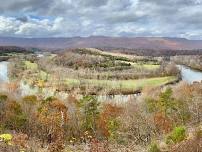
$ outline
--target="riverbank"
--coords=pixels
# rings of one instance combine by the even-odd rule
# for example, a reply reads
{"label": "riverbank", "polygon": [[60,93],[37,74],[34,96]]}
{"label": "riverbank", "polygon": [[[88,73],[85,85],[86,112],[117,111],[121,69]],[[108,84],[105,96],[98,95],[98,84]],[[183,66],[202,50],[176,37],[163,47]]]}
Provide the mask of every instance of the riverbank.
{"label": "riverbank", "polygon": [[191,69],[199,72],[202,72],[202,68],[197,68],[197,67],[185,64],[181,64],[179,65],[183,65],[183,66]]}
{"label": "riverbank", "polygon": [[197,70],[193,69],[190,68],[190,67],[183,65],[177,65],[181,72],[182,81],[185,81],[189,83],[192,83],[196,81],[200,82],[202,79],[202,71]]}
{"label": "riverbank", "polygon": [[0,56],[0,62],[7,61],[11,58],[7,56]]}

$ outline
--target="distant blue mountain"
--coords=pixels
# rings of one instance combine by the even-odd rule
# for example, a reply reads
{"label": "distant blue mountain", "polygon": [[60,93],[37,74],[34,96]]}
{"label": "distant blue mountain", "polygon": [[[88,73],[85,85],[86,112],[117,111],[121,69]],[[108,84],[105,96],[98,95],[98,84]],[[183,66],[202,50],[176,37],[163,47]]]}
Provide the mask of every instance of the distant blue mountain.
{"label": "distant blue mountain", "polygon": [[157,37],[117,37],[95,36],[91,36],[89,37],[82,37],[60,38],[27,38],[5,37],[0,37],[0,46],[13,46],[26,47],[41,48],[54,49],[75,48],[84,48],[88,47],[103,48],[117,48],[138,49],[156,49],[161,50],[159,49],[176,50],[183,50],[202,49],[202,40],[190,40],[182,38]]}

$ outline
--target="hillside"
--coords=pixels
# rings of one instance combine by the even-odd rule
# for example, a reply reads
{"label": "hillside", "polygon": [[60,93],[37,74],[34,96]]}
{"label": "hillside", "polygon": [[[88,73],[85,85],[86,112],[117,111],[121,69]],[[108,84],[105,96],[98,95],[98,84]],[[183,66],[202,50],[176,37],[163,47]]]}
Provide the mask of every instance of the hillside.
{"label": "hillside", "polygon": [[83,37],[61,38],[24,38],[4,37],[0,37],[0,45],[3,46],[17,46],[26,47],[45,48],[54,49],[75,48],[84,48],[88,47],[101,48],[117,48],[138,49],[165,50],[185,50],[202,49],[202,40],[190,40],[182,38],[177,38],[155,37],[138,37],[134,38],[130,37],[113,37],[95,36],[91,36],[89,37]]}

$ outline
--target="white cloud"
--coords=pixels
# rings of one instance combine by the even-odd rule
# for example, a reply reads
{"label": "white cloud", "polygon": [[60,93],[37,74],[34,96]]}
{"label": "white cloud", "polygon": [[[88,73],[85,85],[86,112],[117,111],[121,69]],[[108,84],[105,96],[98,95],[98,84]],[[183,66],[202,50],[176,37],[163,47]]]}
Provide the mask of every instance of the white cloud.
{"label": "white cloud", "polygon": [[7,0],[1,3],[0,8],[0,36],[21,36],[32,37],[67,36],[81,36],[98,35],[117,36],[121,35],[130,36],[163,36],[180,37],[183,35],[189,38],[200,38],[201,29],[202,25],[202,0],[56,0]]}
{"label": "white cloud", "polygon": [[[13,18],[8,17],[8,18],[1,16],[0,17],[0,33],[8,33],[16,31],[18,26],[19,26],[19,21],[17,21]],[[14,22],[15,25],[13,25]]]}
{"label": "white cloud", "polygon": [[29,17],[28,21],[26,22],[22,22],[17,19],[13,17],[8,17],[0,16],[0,34],[5,36],[9,36],[14,35],[14,36],[41,37],[48,35],[55,36],[60,35],[67,34],[71,33],[71,26],[73,26],[73,25],[66,23],[66,21],[61,17],[59,17],[53,20],[45,19],[34,19]]}

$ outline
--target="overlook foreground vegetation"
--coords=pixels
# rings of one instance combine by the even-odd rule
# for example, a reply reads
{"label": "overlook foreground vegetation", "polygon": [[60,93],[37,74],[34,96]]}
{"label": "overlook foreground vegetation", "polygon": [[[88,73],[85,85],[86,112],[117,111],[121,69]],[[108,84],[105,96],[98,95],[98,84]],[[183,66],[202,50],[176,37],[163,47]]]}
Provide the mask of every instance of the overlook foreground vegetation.
{"label": "overlook foreground vegetation", "polygon": [[56,53],[50,52],[37,52],[33,51],[27,52],[7,52],[2,55],[4,60],[8,60],[8,82],[0,82],[1,87],[0,94],[0,151],[17,152],[21,151],[32,152],[127,152],[142,152],[146,151],[151,152],[169,151],[174,152],[200,152],[202,143],[201,141],[202,135],[201,121],[202,103],[202,82],[189,84],[185,82],[181,82],[180,70],[176,67],[176,63],[186,65],[198,69],[202,67],[196,63],[200,62],[201,56],[196,56],[192,57],[188,56],[162,57],[138,56],[116,52],[107,52],[91,48],[81,49],[81,48],[64,50]]}

